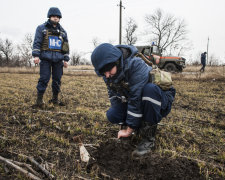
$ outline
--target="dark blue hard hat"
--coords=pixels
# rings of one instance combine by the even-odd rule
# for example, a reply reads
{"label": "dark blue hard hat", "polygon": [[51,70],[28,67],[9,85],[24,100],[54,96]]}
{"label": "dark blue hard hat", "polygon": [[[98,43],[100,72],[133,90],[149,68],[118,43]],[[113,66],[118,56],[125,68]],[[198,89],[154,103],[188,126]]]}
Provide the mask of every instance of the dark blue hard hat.
{"label": "dark blue hard hat", "polygon": [[[104,44],[101,44],[97,47],[95,49],[92,53],[91,58],[92,63],[95,68],[95,72],[100,76],[101,74],[101,70],[106,71],[110,69],[114,66],[116,61],[118,61],[121,56],[122,56],[122,52],[116,47],[111,44],[107,43],[102,43]],[[109,63],[109,66],[105,66],[108,65]],[[104,69],[104,70],[102,69],[103,67]]]}
{"label": "dark blue hard hat", "polygon": [[62,18],[62,15],[60,11],[57,7],[51,7],[48,12],[47,17],[50,18],[52,16],[59,16],[59,18]]}

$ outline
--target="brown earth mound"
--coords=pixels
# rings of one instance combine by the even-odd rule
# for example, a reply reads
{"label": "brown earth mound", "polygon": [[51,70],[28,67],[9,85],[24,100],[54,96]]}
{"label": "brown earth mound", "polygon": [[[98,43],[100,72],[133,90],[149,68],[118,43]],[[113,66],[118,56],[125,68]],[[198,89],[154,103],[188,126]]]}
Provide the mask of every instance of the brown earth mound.
{"label": "brown earth mound", "polygon": [[168,179],[206,179],[201,175],[199,174],[200,170],[196,162],[194,162],[185,158],[163,157],[158,154],[152,153],[140,158],[134,157],[131,155],[134,148],[129,142],[118,141],[109,141],[102,143],[96,152],[92,155],[95,159],[98,167],[100,171],[100,174],[106,175],[110,179],[116,178],[123,179],[161,179],[159,180]]}

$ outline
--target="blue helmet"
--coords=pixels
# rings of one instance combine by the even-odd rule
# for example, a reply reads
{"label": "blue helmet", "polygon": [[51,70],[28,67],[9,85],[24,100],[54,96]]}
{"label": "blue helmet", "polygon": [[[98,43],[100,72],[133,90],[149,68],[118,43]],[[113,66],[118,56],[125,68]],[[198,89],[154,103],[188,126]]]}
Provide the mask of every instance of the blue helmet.
{"label": "blue helmet", "polygon": [[112,45],[108,43],[105,43],[101,44],[97,47],[96,47],[91,56],[91,60],[94,67],[95,67],[95,72],[98,74],[96,75],[101,75],[101,73],[99,72],[105,65],[113,63],[117,61],[122,56],[122,52],[119,49]]}
{"label": "blue helmet", "polygon": [[58,17],[62,18],[62,15],[60,11],[57,7],[51,7],[48,12],[47,17],[50,18],[52,16],[60,16]]}

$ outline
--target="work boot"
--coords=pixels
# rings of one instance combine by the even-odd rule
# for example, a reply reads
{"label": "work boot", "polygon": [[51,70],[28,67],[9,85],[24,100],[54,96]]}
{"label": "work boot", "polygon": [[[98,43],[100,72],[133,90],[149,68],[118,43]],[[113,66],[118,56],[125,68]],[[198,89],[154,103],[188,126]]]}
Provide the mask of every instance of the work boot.
{"label": "work boot", "polygon": [[157,126],[157,124],[155,125],[150,125],[149,123],[145,122],[144,121],[143,126],[140,130],[140,134],[142,139],[141,143],[137,146],[136,151],[135,149],[132,153],[132,155],[137,156],[141,156],[146,154],[152,151],[155,146],[155,138]]}
{"label": "work boot", "polygon": [[55,104],[59,104],[58,95],[59,94],[54,94],[53,92],[52,103]]}
{"label": "work boot", "polygon": [[65,106],[65,104],[59,101],[58,98],[58,93],[53,93],[52,99],[49,101],[49,103],[53,103],[55,105]]}
{"label": "work boot", "polygon": [[37,93],[36,106],[41,107],[44,105],[43,96],[45,94],[41,93]]}

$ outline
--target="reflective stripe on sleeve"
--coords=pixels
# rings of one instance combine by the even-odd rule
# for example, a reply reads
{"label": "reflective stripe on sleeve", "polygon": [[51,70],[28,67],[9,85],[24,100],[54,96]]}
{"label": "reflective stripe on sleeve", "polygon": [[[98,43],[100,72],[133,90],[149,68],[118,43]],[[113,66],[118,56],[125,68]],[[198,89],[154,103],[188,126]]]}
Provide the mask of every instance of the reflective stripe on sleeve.
{"label": "reflective stripe on sleeve", "polygon": [[109,97],[110,100],[114,98],[118,98],[121,99],[121,97],[117,96],[116,96]]}
{"label": "reflective stripe on sleeve", "polygon": [[31,51],[40,51],[40,49],[34,49]]}
{"label": "reflective stripe on sleeve", "polygon": [[138,114],[128,111],[127,112],[128,114],[133,116],[139,118],[143,116],[142,114]]}
{"label": "reflective stripe on sleeve", "polygon": [[142,97],[142,100],[146,100],[151,102],[159,106],[161,106],[161,102],[158,101],[149,97]]}
{"label": "reflective stripe on sleeve", "polygon": [[69,58],[69,54],[64,54],[64,56],[68,56]]}

